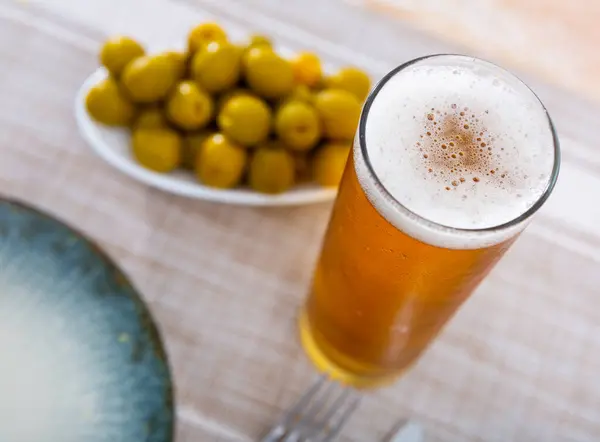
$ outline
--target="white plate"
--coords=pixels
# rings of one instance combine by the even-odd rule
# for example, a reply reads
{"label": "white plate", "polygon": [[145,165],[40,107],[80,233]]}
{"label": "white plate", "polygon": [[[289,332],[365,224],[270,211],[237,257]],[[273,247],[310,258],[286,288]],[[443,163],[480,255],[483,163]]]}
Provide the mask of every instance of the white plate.
{"label": "white plate", "polygon": [[80,132],[95,152],[103,159],[121,172],[139,181],[164,191],[188,197],[231,204],[258,206],[284,206],[301,205],[329,201],[335,199],[336,189],[326,188],[311,184],[299,185],[284,193],[276,195],[262,194],[245,188],[226,190],[218,189],[205,186],[195,180],[190,172],[176,171],[166,174],[157,173],[140,166],[133,158],[130,152],[130,134],[128,130],[106,126],[98,123],[91,118],[86,110],[85,99],[90,88],[105,78],[107,74],[104,69],[100,68],[90,75],[85,81],[77,93],[75,105],[75,115]]}

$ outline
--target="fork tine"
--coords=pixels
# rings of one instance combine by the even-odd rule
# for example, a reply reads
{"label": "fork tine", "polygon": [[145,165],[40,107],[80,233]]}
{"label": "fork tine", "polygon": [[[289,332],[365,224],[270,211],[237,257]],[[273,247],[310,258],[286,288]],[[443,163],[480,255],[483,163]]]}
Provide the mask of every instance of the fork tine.
{"label": "fork tine", "polygon": [[288,436],[281,442],[294,442],[298,440],[301,433],[305,439],[308,434],[302,434],[306,432],[310,433],[314,430],[312,426],[316,424],[315,419],[327,405],[329,397],[336,388],[336,383],[332,382],[328,382],[324,387],[319,389],[314,396],[312,401],[308,401],[305,413],[300,413],[299,417],[295,422],[291,422],[288,426]]}
{"label": "fork tine", "polygon": [[297,430],[293,430],[293,431],[289,433],[285,439],[282,439],[281,442],[300,442],[301,440],[301,435],[299,431]]}
{"label": "fork tine", "polygon": [[289,430],[289,425],[294,419],[299,420],[297,414],[306,407],[328,379],[326,375],[322,375],[318,379],[311,387],[297,402],[293,407],[285,412],[274,427],[261,440],[261,442],[278,442]]}
{"label": "fork tine", "polygon": [[314,419],[318,414],[311,416],[313,424],[308,432],[307,436],[309,439],[329,430],[328,424],[331,419],[343,406],[346,399],[352,392],[348,389],[341,387],[341,391],[334,396],[335,399],[332,402],[324,411],[324,416],[318,419],[319,420]]}
{"label": "fork tine", "polygon": [[283,415],[277,423],[260,442],[331,442],[338,434],[356,409],[360,401],[362,393],[331,380],[325,375],[320,377],[292,408]]}
{"label": "fork tine", "polygon": [[335,392],[338,388],[338,384],[334,382],[329,382],[324,388],[320,390],[319,394],[315,395],[315,399],[312,403],[307,412],[302,418],[301,422],[307,422],[314,421],[315,419],[327,405],[329,401],[329,399]]}
{"label": "fork tine", "polygon": [[349,389],[343,389],[342,392],[334,402],[327,413],[325,415],[322,422],[327,422],[335,415],[336,411],[340,409],[348,396],[352,394],[352,391]]}
{"label": "fork tine", "polygon": [[351,395],[352,396],[347,407],[340,415],[336,423],[332,425],[330,430],[326,434],[326,435],[321,442],[330,442],[336,437],[357,408],[360,403],[362,397],[357,391],[353,391]]}
{"label": "fork tine", "polygon": [[271,429],[268,434],[264,436],[261,440],[261,442],[276,442],[280,440],[282,436],[284,436],[286,431],[284,425],[278,423],[278,424]]}
{"label": "fork tine", "polygon": [[299,400],[296,404],[287,414],[296,414],[310,402],[313,397],[320,391],[322,386],[327,382],[328,378],[326,375],[321,375],[318,379],[311,387]]}

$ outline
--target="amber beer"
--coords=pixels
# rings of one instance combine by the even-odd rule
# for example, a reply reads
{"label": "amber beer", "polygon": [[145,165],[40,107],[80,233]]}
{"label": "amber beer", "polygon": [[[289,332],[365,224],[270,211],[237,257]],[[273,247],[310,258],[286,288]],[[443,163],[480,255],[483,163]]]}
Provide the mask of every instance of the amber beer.
{"label": "amber beer", "polygon": [[551,192],[558,174],[560,151],[551,120],[535,94],[513,75],[490,63],[464,56],[440,55],[414,60],[390,72],[373,90],[364,107],[353,151],[347,165],[317,265],[310,294],[300,318],[301,339],[305,350],[318,369],[354,385],[373,386],[391,381],[406,370],[421,354],[510,246]]}

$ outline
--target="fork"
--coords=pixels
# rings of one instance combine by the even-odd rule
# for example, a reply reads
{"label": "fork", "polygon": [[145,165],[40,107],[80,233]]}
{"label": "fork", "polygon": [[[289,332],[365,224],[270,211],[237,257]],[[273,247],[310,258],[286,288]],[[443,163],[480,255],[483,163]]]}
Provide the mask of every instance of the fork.
{"label": "fork", "polygon": [[261,442],[331,442],[337,436],[358,406],[362,397],[362,393],[354,389],[342,385],[323,375],[315,382],[291,409],[290,408],[261,440]]}

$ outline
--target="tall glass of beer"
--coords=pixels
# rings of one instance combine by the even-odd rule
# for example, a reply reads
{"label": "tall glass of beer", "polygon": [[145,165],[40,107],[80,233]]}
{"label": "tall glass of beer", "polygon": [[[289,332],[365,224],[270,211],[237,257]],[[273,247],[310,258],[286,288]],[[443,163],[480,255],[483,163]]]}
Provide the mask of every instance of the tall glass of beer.
{"label": "tall glass of beer", "polygon": [[310,293],[300,316],[301,341],[306,352],[318,369],[341,381],[363,387],[382,385],[400,376],[420,355],[511,245],[551,193],[557,179],[560,161],[559,144],[551,119],[537,96],[515,76],[488,61],[457,55],[433,55],[413,60],[391,71],[374,88],[364,106],[352,152],[349,157],[315,271]]}

